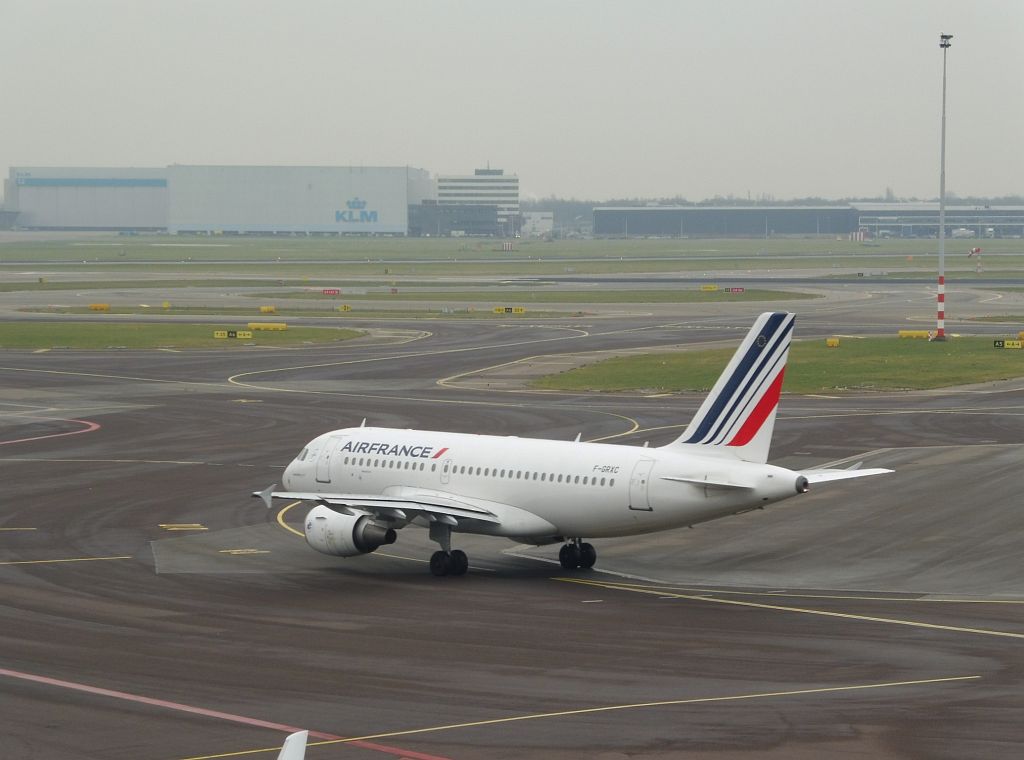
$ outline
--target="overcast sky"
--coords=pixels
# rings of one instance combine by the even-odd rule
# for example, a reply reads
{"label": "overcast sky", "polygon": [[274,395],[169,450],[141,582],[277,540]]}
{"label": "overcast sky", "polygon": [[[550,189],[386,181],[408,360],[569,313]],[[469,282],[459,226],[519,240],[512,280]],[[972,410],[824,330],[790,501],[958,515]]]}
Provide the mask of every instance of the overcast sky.
{"label": "overcast sky", "polygon": [[0,171],[6,177],[10,166],[162,166],[172,164],[411,165],[437,173],[466,173],[489,164],[519,175],[522,195],[595,199],[682,196],[694,201],[717,195],[833,198],[880,195],[890,186],[898,197],[938,197],[942,57],[937,35],[955,34],[949,54],[947,188],[961,195],[1024,194],[1024,8],[1023,0],[771,0],[656,0],[620,2],[539,0],[360,0],[0,0],[3,75]]}

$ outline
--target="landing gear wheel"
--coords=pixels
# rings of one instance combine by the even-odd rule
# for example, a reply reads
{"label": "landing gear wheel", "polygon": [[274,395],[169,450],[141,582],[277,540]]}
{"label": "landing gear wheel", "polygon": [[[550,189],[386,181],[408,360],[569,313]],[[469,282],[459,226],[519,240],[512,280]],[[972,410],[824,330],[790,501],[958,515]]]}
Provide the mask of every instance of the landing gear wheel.
{"label": "landing gear wheel", "polygon": [[579,567],[582,569],[589,569],[593,567],[596,562],[597,556],[596,549],[590,543],[583,543],[579,545]]}
{"label": "landing gear wheel", "polygon": [[559,552],[559,560],[563,569],[568,570],[573,570],[580,566],[580,553],[578,547],[574,544],[564,544]]}
{"label": "landing gear wheel", "polygon": [[439,577],[447,575],[452,571],[452,560],[451,555],[443,551],[437,551],[431,556],[430,563],[430,569],[432,574]]}
{"label": "landing gear wheel", "polygon": [[468,569],[468,557],[464,551],[455,549],[450,554],[450,574],[457,576],[464,575]]}

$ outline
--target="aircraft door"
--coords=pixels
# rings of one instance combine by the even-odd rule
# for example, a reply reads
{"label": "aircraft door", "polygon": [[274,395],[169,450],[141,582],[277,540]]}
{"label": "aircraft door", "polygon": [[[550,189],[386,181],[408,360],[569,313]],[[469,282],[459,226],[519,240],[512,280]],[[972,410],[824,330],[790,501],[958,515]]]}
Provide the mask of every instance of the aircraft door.
{"label": "aircraft door", "polygon": [[340,447],[343,437],[330,437],[323,445],[320,451],[316,466],[316,481],[319,483],[331,483],[331,478],[330,466],[333,458]]}
{"label": "aircraft door", "polygon": [[442,463],[440,478],[440,482],[447,485],[450,481],[450,476],[452,468],[452,459],[445,459]]}
{"label": "aircraft door", "polygon": [[629,496],[629,509],[637,511],[653,511],[648,499],[648,486],[650,475],[654,460],[650,459],[640,459],[635,465],[630,479]]}

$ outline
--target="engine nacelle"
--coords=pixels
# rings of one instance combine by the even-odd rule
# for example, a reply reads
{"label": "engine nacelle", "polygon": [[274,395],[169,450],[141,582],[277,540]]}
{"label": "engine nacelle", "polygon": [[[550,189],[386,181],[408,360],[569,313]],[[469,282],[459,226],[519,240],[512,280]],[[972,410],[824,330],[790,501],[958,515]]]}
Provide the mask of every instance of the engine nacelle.
{"label": "engine nacelle", "polygon": [[321,505],[314,508],[308,513],[305,523],[305,537],[310,546],[322,553],[336,556],[349,557],[372,552],[383,545],[395,543],[396,533],[394,529],[375,522],[370,515],[348,515],[337,512],[326,506]]}

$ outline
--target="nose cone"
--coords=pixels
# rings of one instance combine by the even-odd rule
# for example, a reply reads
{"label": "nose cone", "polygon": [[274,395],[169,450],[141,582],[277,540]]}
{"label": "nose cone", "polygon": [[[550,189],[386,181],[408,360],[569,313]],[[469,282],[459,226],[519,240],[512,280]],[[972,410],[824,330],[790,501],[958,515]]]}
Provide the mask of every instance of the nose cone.
{"label": "nose cone", "polygon": [[286,468],[282,477],[282,482],[285,490],[294,490],[292,483],[295,473],[296,462],[293,460]]}

